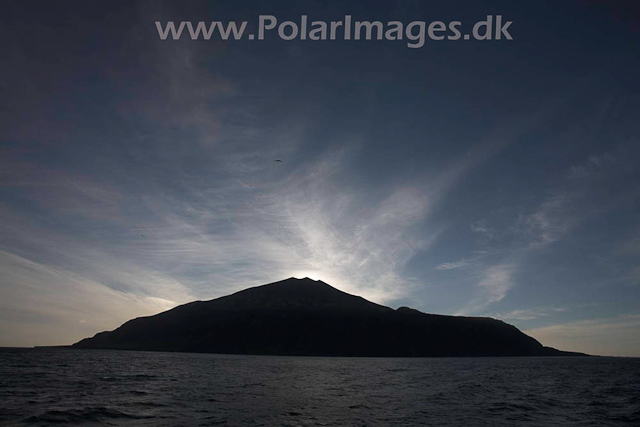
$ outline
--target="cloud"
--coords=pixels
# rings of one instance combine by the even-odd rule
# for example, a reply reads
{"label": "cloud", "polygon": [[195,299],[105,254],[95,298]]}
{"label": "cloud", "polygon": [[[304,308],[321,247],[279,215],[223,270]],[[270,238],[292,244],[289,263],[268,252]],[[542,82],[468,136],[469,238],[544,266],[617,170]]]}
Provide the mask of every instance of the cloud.
{"label": "cloud", "polygon": [[511,118],[505,121],[510,124],[498,127],[480,140],[446,166],[433,181],[431,185],[434,199],[445,195],[465,177],[489,160],[498,155],[509,146],[517,142],[520,137],[535,128],[546,116],[550,115],[556,108],[548,108],[534,113]]}
{"label": "cloud", "polygon": [[260,199],[264,204],[261,209],[261,216],[271,220],[262,227],[264,237],[275,244],[290,250],[278,261],[284,270],[292,263],[297,271],[313,272],[324,280],[341,288],[381,303],[407,295],[411,290],[411,280],[403,277],[403,267],[418,251],[428,246],[439,231],[433,229],[430,235],[420,237],[411,231],[426,219],[429,211],[429,199],[422,189],[408,185],[395,186],[379,197],[369,195],[349,186],[346,177],[353,148],[344,148],[330,152],[315,163],[288,177],[278,190]]}
{"label": "cloud", "polygon": [[[233,109],[237,87],[207,62],[210,58],[224,56],[220,43],[213,41],[204,46],[196,43],[162,42],[144,24],[176,14],[171,5],[144,2],[137,5],[137,19],[139,24],[128,27],[113,37],[113,48],[100,52],[112,61],[104,71],[111,81],[123,89],[117,103],[117,110],[126,121],[150,125],[156,129],[181,131],[181,145],[187,145],[194,141],[206,146],[220,143],[223,116]],[[157,148],[168,151],[169,146],[162,146]],[[147,137],[156,136],[148,133]],[[154,144],[160,145],[157,139]]]}
{"label": "cloud", "polygon": [[437,271],[438,270],[444,271],[457,269],[469,267],[468,266],[472,264],[467,260],[459,260],[461,261],[443,263],[435,267]]}
{"label": "cloud", "polygon": [[608,213],[614,209],[631,203],[640,194],[640,190],[632,184],[634,180],[633,176],[637,171],[637,164],[629,154],[627,145],[623,144],[613,150],[599,155],[590,154],[581,162],[570,166],[558,184],[537,207],[534,211],[524,216],[513,229],[518,232],[529,237],[529,246],[534,249],[539,249],[562,239],[577,227]]}
{"label": "cloud", "polygon": [[479,234],[484,237],[488,239],[492,239],[494,236],[494,230],[488,228],[486,224],[487,220],[486,219],[482,219],[472,224],[471,225],[470,227],[472,231]]}
{"label": "cloud", "polygon": [[[259,169],[244,171],[242,181],[232,174],[212,183],[191,183],[183,193],[148,185],[142,195],[131,189],[100,185],[99,181],[74,174],[55,173],[47,182],[28,182],[21,195],[46,216],[24,215],[19,206],[5,206],[0,211],[4,226],[0,232],[7,258],[21,265],[33,265],[32,269],[12,267],[12,287],[4,287],[6,306],[21,307],[32,304],[31,312],[36,319],[45,304],[46,292],[37,297],[39,286],[44,287],[49,274],[56,292],[55,313],[50,314],[60,326],[45,341],[38,332],[47,329],[34,324],[30,333],[26,324],[7,337],[24,344],[21,333],[38,344],[50,344],[68,326],[73,340],[120,324],[127,317],[149,314],[159,301],[167,301],[166,307],[196,299],[214,298],[250,286],[262,284],[292,276],[314,276],[342,289],[381,303],[408,295],[416,283],[404,274],[404,266],[419,251],[428,246],[439,230],[420,236],[413,228],[422,225],[429,212],[429,199],[419,187],[399,185],[374,195],[360,193],[345,180],[352,152],[344,148],[329,152],[290,170],[282,176],[275,174],[264,180],[264,168],[275,168],[271,159]],[[89,318],[88,312],[65,317],[64,312],[75,302],[88,308],[101,303],[105,307],[102,315]],[[52,189],[59,197],[46,197],[47,188]],[[107,306],[119,307],[110,316]],[[81,301],[71,295],[83,296]]]}
{"label": "cloud", "polygon": [[[213,143],[219,141],[220,123],[224,111],[216,100],[223,99],[232,100],[233,87],[230,82],[219,75],[206,69],[193,46],[179,45],[166,43],[150,48],[136,50],[137,55],[145,51],[139,61],[147,61],[151,67],[144,67],[143,70],[154,70],[148,75],[135,76],[137,83],[129,99],[120,101],[120,111],[123,116],[133,117],[138,116],[149,122],[177,127],[182,130],[195,132],[199,141],[206,143]],[[121,79],[127,78],[121,75]]]}
{"label": "cloud", "polygon": [[502,300],[513,286],[511,278],[514,265],[506,264],[493,266],[485,270],[484,277],[477,285],[482,288],[486,296],[486,304],[488,304]]}
{"label": "cloud", "polygon": [[529,216],[526,221],[528,225],[528,232],[533,236],[534,240],[531,244],[532,247],[537,247],[555,242],[565,235],[568,231],[575,223],[575,217],[568,212],[569,206],[572,202],[568,195],[556,195],[544,201],[540,206],[538,210]]}
{"label": "cloud", "polygon": [[24,257],[5,251],[0,251],[0,268],[3,273],[3,285],[0,290],[0,345],[9,346],[51,345],[70,343],[105,329],[113,329],[132,317],[154,314],[176,306],[176,302],[156,297],[150,297],[124,292],[115,291],[97,282],[72,272],[32,261]]}
{"label": "cloud", "polygon": [[504,320],[514,320],[525,321],[548,317],[556,313],[563,312],[568,309],[564,307],[536,307],[538,308],[523,309],[519,309],[501,313],[493,313],[489,316]]}
{"label": "cloud", "polygon": [[[402,278],[402,269],[418,250],[427,245],[428,241],[411,234],[411,227],[423,220],[427,212],[427,199],[415,188],[399,188],[368,210],[360,208],[353,194],[338,195],[338,202],[322,202],[311,200],[300,194],[301,198],[293,197],[286,201],[288,215],[284,224],[295,237],[297,251],[311,270],[327,273],[338,286],[381,302],[407,295],[409,291],[407,280]],[[360,210],[355,220],[349,214],[355,210]]]}
{"label": "cloud", "polygon": [[503,263],[496,265],[490,266],[485,269],[482,274],[482,279],[476,284],[477,296],[465,305],[467,306],[455,314],[459,315],[464,315],[477,313],[489,305],[500,301],[504,299],[508,292],[514,285],[512,278],[516,265],[513,263]]}

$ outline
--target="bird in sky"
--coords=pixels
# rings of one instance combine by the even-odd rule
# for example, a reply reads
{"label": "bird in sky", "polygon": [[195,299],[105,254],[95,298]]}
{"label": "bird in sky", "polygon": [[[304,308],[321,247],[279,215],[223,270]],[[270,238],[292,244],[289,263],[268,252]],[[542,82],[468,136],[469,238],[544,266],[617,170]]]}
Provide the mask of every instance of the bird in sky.
{"label": "bird in sky", "polygon": [[273,161],[277,162],[281,162],[283,161],[279,159],[277,159]]}

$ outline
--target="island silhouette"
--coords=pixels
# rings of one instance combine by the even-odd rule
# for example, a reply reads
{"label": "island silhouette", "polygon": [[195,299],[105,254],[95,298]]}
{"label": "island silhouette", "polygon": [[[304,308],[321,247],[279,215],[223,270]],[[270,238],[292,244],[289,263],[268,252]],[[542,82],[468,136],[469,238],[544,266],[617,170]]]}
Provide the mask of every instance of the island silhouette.
{"label": "island silhouette", "polygon": [[489,317],[469,317],[429,314],[407,307],[393,309],[341,291],[323,282],[310,279],[289,278],[278,282],[250,288],[212,300],[191,302],[152,316],[134,318],[113,331],[102,332],[73,344],[72,348],[87,349],[106,349],[260,355],[329,356],[407,357],[478,356],[567,356],[584,354],[562,351],[546,346],[509,324]]}

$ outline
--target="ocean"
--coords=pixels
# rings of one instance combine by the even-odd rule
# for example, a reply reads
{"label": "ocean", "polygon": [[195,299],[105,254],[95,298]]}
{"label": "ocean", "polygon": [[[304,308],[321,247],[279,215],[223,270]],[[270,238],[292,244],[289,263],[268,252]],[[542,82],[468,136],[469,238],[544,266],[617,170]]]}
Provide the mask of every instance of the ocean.
{"label": "ocean", "polygon": [[343,358],[259,356],[56,349],[0,349],[0,425],[231,426],[640,426],[640,358],[557,357],[539,358]]}

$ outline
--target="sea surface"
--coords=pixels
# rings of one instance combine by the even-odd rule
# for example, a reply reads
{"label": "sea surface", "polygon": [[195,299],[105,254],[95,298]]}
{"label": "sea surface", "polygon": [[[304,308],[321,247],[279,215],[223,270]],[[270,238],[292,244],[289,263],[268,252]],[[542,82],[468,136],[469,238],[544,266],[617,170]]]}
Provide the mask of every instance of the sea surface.
{"label": "sea surface", "polygon": [[640,426],[640,359],[571,357],[565,358],[346,358],[253,356],[60,349],[1,349],[0,354],[0,425],[201,426],[582,426]]}

